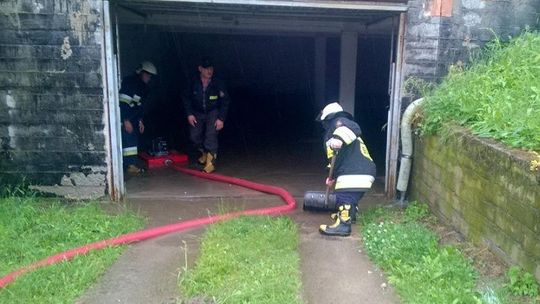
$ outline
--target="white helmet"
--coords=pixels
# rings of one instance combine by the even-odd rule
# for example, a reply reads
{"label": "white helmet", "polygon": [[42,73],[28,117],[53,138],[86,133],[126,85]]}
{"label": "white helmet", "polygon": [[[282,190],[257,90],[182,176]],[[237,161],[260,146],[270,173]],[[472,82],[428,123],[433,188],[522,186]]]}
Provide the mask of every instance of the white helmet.
{"label": "white helmet", "polygon": [[321,121],[324,120],[331,114],[339,112],[342,112],[343,110],[342,106],[337,102],[334,102],[329,104],[324,107],[321,113],[320,118]]}
{"label": "white helmet", "polygon": [[153,75],[157,75],[157,70],[153,63],[152,63],[148,61],[142,61],[136,70],[137,75],[138,74],[142,71],[146,71],[148,73]]}

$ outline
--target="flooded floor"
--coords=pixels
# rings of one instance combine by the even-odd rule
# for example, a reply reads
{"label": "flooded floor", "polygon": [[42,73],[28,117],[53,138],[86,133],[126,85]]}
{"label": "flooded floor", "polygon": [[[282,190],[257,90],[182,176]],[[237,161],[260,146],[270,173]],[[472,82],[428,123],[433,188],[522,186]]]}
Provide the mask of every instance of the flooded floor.
{"label": "flooded floor", "polygon": [[[281,187],[287,190],[297,201],[296,210],[288,214],[298,225],[300,236],[301,269],[303,285],[302,298],[305,303],[348,303],[352,297],[357,303],[398,303],[392,290],[381,287],[386,280],[360,250],[360,237],[355,226],[352,237],[342,238],[324,237],[317,232],[319,224],[330,224],[329,212],[306,212],[302,210],[303,196],[306,191],[325,191],[326,166],[323,154],[312,145],[302,145],[304,149],[277,149],[269,147],[250,153],[239,150],[225,150],[218,158],[216,174],[231,176],[259,183]],[[212,181],[184,174],[171,168],[148,170],[145,175],[131,178],[127,181],[127,205],[148,219],[148,226],[153,227],[171,224],[191,219],[240,210],[278,206],[284,204],[280,197],[259,192],[231,184]],[[178,276],[186,269],[193,266],[199,254],[199,240],[204,231],[204,227],[163,236],[133,245],[126,252],[109,270],[98,284],[77,303],[175,303],[179,293],[177,285]],[[376,181],[375,188],[360,202],[361,209],[378,204],[385,204],[384,185]]]}

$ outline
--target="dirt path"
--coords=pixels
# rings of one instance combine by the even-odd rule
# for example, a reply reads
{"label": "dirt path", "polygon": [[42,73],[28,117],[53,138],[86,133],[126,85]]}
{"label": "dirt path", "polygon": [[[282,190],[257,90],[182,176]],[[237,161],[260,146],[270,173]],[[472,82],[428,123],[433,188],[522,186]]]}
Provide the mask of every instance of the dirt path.
{"label": "dirt path", "polygon": [[317,228],[322,223],[330,223],[328,214],[324,213],[317,214],[309,213],[296,213],[295,219],[299,226],[300,232],[300,248],[304,303],[315,304],[347,303],[382,304],[400,303],[393,290],[389,288],[386,279],[380,271],[376,269],[362,250],[360,246],[360,238],[357,225],[353,225],[353,235],[344,238],[323,236],[318,233]]}
{"label": "dirt path", "polygon": [[[321,236],[317,231],[318,224],[331,222],[327,213],[308,213],[301,210],[301,197],[297,197],[299,204],[297,211],[289,215],[298,223],[300,234],[300,250],[303,287],[302,296],[305,303],[314,304],[343,303],[399,303],[392,290],[384,287],[386,283],[384,277],[378,272],[359,248],[360,242],[356,226],[352,236],[345,238],[333,238]],[[198,256],[199,240],[205,228],[201,228],[145,241],[131,246],[105,274],[96,285],[87,292],[77,303],[93,304],[124,303],[136,304],[141,303],[175,303],[179,292],[177,286],[178,273],[186,266],[191,267]],[[149,219],[149,226],[153,227],[217,213],[225,205],[227,209],[258,208],[283,204],[279,198],[234,186],[205,181],[169,170],[155,172],[152,176],[130,181],[131,186],[138,191],[132,191],[129,205]]]}

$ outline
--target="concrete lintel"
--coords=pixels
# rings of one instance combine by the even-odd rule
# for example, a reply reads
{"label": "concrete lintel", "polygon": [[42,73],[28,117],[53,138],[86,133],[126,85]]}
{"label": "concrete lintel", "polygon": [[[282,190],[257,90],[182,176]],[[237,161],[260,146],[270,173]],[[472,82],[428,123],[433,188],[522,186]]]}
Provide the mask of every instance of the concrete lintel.
{"label": "concrete lintel", "polygon": [[[361,32],[367,31],[365,26],[360,23],[349,23],[330,21],[287,20],[283,19],[276,23],[276,19],[267,19],[244,17],[238,17],[231,20],[224,20],[220,17],[181,16],[182,18],[172,15],[151,15],[143,21],[145,25],[165,26],[175,30],[184,29],[182,30],[192,29],[197,31],[212,30],[224,30],[235,31],[242,30],[275,32],[280,31],[292,33],[298,32],[305,33],[338,34],[344,31],[345,26],[350,30]],[[141,24],[141,19],[124,14],[121,16],[122,24]]]}
{"label": "concrete lintel", "polygon": [[[383,11],[406,12],[408,8],[406,3],[385,3],[365,1],[299,1],[260,0],[162,0],[162,2],[178,2],[205,3],[245,5],[275,6],[284,7],[294,7],[340,9],[355,10],[378,11]],[[130,0],[130,2],[150,2],[147,0]]]}

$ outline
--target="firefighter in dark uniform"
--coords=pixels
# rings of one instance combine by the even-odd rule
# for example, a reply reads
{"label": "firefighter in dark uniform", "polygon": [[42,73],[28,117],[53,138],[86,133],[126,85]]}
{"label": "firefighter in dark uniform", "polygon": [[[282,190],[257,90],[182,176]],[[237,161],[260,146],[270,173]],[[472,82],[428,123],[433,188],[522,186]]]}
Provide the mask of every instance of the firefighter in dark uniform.
{"label": "firefighter in dark uniform", "polygon": [[215,169],[215,163],[217,158],[218,146],[218,133],[224,126],[230,101],[224,82],[214,76],[214,68],[210,58],[203,58],[198,66],[199,75],[194,80],[188,91],[183,95],[183,101],[189,127],[190,139],[193,145],[194,150],[199,152],[197,161],[203,166],[203,172],[212,173]]}
{"label": "firefighter in dark uniform", "polygon": [[140,63],[134,74],[124,78],[119,93],[120,109],[122,125],[121,129],[122,139],[123,164],[124,172],[130,175],[134,175],[142,173],[142,169],[137,165],[138,155],[138,146],[140,134],[144,133],[143,110],[143,103],[148,94],[149,89],[148,85],[153,75],[157,75],[157,70],[151,62],[145,61]]}
{"label": "firefighter in dark uniform", "polygon": [[319,231],[323,234],[337,236],[347,236],[351,234],[351,222],[356,221],[356,215],[358,203],[366,191],[370,189],[376,173],[376,167],[361,137],[361,130],[358,124],[354,122],[351,114],[344,111],[339,103],[335,102],[327,105],[321,112],[319,119],[322,123],[325,133],[325,144],[327,157],[330,161],[334,155],[336,157],[332,176],[328,178],[326,182],[328,186],[334,186],[334,190],[336,195],[336,201],[337,213],[331,215],[335,221],[333,225],[321,225]]}

